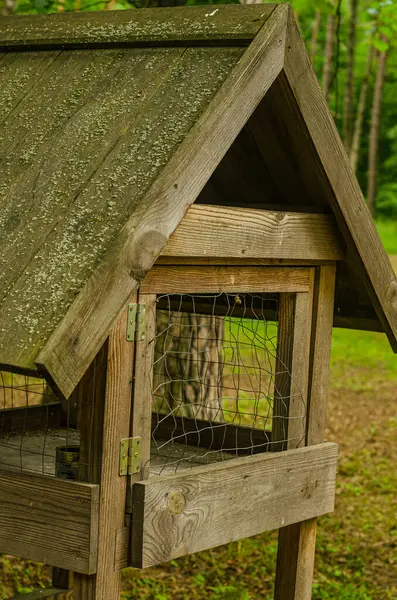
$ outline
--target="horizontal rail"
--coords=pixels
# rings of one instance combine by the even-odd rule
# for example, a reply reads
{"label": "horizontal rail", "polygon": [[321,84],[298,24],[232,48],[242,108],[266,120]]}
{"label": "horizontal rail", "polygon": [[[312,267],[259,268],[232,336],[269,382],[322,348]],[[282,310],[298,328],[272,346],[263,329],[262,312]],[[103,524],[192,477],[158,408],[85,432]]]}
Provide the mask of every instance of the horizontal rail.
{"label": "horizontal rail", "polygon": [[163,266],[154,266],[142,282],[140,288],[141,293],[171,294],[210,293],[266,293],[289,292],[309,292],[313,268],[299,267],[259,267],[251,266],[247,267],[197,266]]}
{"label": "horizontal rail", "polygon": [[99,503],[99,486],[26,473],[0,470],[0,552],[12,554],[28,559],[82,573],[93,574],[96,570],[98,517]]}
{"label": "horizontal rail", "polygon": [[337,454],[337,444],[326,443],[314,446],[272,454],[240,458],[209,466],[194,468],[175,475],[153,477],[135,484],[133,490],[132,560],[133,566],[142,568],[158,564],[188,554],[200,551],[263,532],[306,520],[333,511],[334,506]]}
{"label": "horizontal rail", "polygon": [[307,213],[298,213],[193,204],[161,252],[162,262],[167,257],[185,257],[187,262],[190,257],[199,258],[262,259],[329,261],[343,260],[344,252],[337,230],[334,218],[330,215]]}

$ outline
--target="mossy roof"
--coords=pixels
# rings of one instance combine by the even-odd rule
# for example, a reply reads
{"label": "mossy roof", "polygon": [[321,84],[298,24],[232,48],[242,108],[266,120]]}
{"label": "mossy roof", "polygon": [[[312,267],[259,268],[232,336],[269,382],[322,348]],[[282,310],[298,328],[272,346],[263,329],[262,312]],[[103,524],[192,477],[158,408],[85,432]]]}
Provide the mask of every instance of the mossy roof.
{"label": "mossy roof", "polygon": [[[42,368],[64,394],[69,395],[103,342],[112,323],[135,287],[154,261],[190,203],[194,201],[241,128],[284,67],[288,31],[292,18],[286,5],[230,6],[219,6],[17,17],[0,20],[0,196],[0,366],[30,373]],[[395,323],[382,313],[395,337]]]}

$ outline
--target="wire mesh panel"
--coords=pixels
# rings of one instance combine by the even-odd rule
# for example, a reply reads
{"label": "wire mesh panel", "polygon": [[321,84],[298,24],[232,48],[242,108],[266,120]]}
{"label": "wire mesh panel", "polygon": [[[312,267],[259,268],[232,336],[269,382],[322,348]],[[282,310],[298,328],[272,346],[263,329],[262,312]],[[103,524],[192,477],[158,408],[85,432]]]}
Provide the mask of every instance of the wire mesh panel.
{"label": "wire mesh panel", "polygon": [[80,462],[80,433],[77,427],[77,401],[72,397],[68,400],[59,400],[44,379],[0,371],[0,468],[8,468],[40,474],[73,479],[77,479]]}
{"label": "wire mesh panel", "polygon": [[[277,295],[229,294],[222,293],[202,295],[158,295],[157,304],[153,383],[152,446],[149,469],[151,473],[164,474],[195,466],[278,449],[282,440],[272,438],[272,424],[275,417],[289,420],[288,411],[282,410],[278,416],[275,412],[275,406],[288,406],[291,400],[289,387],[285,385],[286,379],[291,378],[287,365],[283,364],[278,355],[278,320],[279,300]],[[304,437],[305,401],[302,393],[294,388],[295,400],[299,403],[300,436]],[[283,386],[277,386],[282,377]]]}

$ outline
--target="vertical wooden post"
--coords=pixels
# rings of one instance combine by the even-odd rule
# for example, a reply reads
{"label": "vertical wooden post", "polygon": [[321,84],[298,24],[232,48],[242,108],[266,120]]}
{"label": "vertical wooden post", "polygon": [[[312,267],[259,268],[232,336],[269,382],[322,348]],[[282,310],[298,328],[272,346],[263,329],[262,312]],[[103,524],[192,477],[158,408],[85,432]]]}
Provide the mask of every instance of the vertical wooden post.
{"label": "vertical wooden post", "polygon": [[[129,436],[130,431],[132,374],[133,368],[134,344],[126,340],[127,318],[127,310],[125,310],[110,332],[109,338],[79,385],[75,393],[78,397],[79,415],[78,424],[81,434],[80,479],[101,485],[98,537],[97,573],[91,576],[74,573],[72,578],[60,570],[54,570],[54,584],[62,581],[72,586],[74,600],[119,600],[121,589],[121,576],[117,561],[116,542],[120,532],[124,530],[127,478],[119,475],[120,440]],[[136,296],[131,300],[136,301]]]}
{"label": "vertical wooden post", "polygon": [[[335,265],[319,267],[316,271],[316,276],[314,284],[313,310],[311,326],[310,358],[309,362],[307,406],[306,439],[305,444],[320,444],[324,439],[329,371],[333,318],[335,283]],[[314,565],[316,534],[316,518],[280,529],[276,572],[275,593],[275,600],[310,600],[312,596],[312,585]],[[295,320],[295,334],[297,325]]]}
{"label": "vertical wooden post", "polygon": [[[153,383],[153,361],[156,339],[156,294],[139,294],[139,303],[146,304],[146,332],[145,339],[138,343],[136,347],[132,415],[132,437],[141,436],[141,472],[129,477],[129,491],[127,503],[127,510],[132,513],[132,487],[135,482],[147,478],[149,473],[149,467],[151,440],[152,399]],[[131,563],[134,567],[135,543],[140,550],[140,541],[133,537],[131,545],[132,551]]]}

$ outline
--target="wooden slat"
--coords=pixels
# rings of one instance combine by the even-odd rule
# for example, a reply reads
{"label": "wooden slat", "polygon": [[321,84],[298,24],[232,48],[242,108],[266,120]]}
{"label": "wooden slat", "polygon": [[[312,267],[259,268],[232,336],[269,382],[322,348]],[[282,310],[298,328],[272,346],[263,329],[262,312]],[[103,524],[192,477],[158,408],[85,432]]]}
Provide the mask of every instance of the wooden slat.
{"label": "wooden slat", "polygon": [[[283,59],[283,41],[285,33],[287,13],[285,6],[278,6],[273,12],[265,27],[261,30],[218,93],[214,97],[200,119],[181,143],[157,179],[139,203],[139,207],[131,217],[104,258],[101,266],[78,296],[62,322],[38,357],[36,362],[55,380],[65,396],[69,395],[104,340],[116,315],[120,313],[128,298],[149,269],[182,218],[189,204],[193,203],[223,156],[281,70]],[[218,53],[209,56],[211,63],[208,72],[214,76],[217,66],[225,72]],[[180,119],[180,95],[172,92],[177,99],[173,107],[174,114]],[[110,159],[110,169],[114,170],[115,159]],[[127,175],[134,173],[129,161]],[[232,68],[230,55],[228,73]],[[189,88],[195,93],[195,88],[189,83]],[[164,109],[162,105],[161,115],[164,119]],[[192,81],[196,81],[196,69]],[[198,107],[197,97],[193,103]],[[208,90],[208,80],[204,87]]]}
{"label": "wooden slat", "polygon": [[340,229],[352,254],[353,263],[360,275],[388,335],[393,348],[397,352],[397,280],[357,181],[349,163],[346,153],[316,76],[291,10],[288,19],[288,38],[286,49],[284,69],[290,88],[289,93],[295,98],[319,157],[326,177],[331,187],[331,191],[328,195],[328,200],[334,212]]}
{"label": "wooden slat", "polygon": [[31,592],[31,593],[15,596],[9,600],[41,600],[43,597],[47,600],[73,600],[73,590],[68,590],[56,588],[48,588]]}
{"label": "wooden slat", "polygon": [[24,473],[0,471],[0,552],[9,553],[29,559],[87,573],[94,572],[96,567],[96,547],[98,520],[99,486]]}
{"label": "wooden slat", "polygon": [[221,292],[232,293],[256,292],[260,293],[289,292],[307,292],[310,286],[311,268],[243,267],[180,267],[154,266],[142,283],[140,289],[143,293],[166,294],[217,293]]}
{"label": "wooden slat", "polygon": [[309,392],[307,435],[307,445],[322,443],[324,441],[326,422],[326,411],[328,399],[328,393],[333,322],[336,266],[325,266],[317,269],[316,275],[313,316],[311,350]]}
{"label": "wooden slat", "polygon": [[344,257],[333,218],[327,215],[265,211],[250,209],[201,205],[194,204],[190,208],[162,251],[161,256],[184,256],[187,262],[192,257],[262,258],[313,260],[340,260]]}
{"label": "wooden slat", "polygon": [[149,44],[153,45],[202,42],[226,42],[246,43],[253,39],[275,8],[275,3],[259,7],[221,6],[215,8],[204,6],[200,7],[178,8],[147,9],[104,12],[97,12],[49,15],[33,15],[10,17],[0,23],[0,48],[38,46],[42,47],[71,45],[100,46],[115,44]]}
{"label": "wooden slat", "polygon": [[134,510],[133,533],[140,542],[141,552],[133,556],[133,566],[144,567],[161,563],[183,555],[206,549],[329,512],[333,510],[336,471],[337,449],[336,444],[324,444],[316,447],[305,448],[269,455],[233,459],[224,463],[190,470],[175,476],[154,477],[134,485]]}

